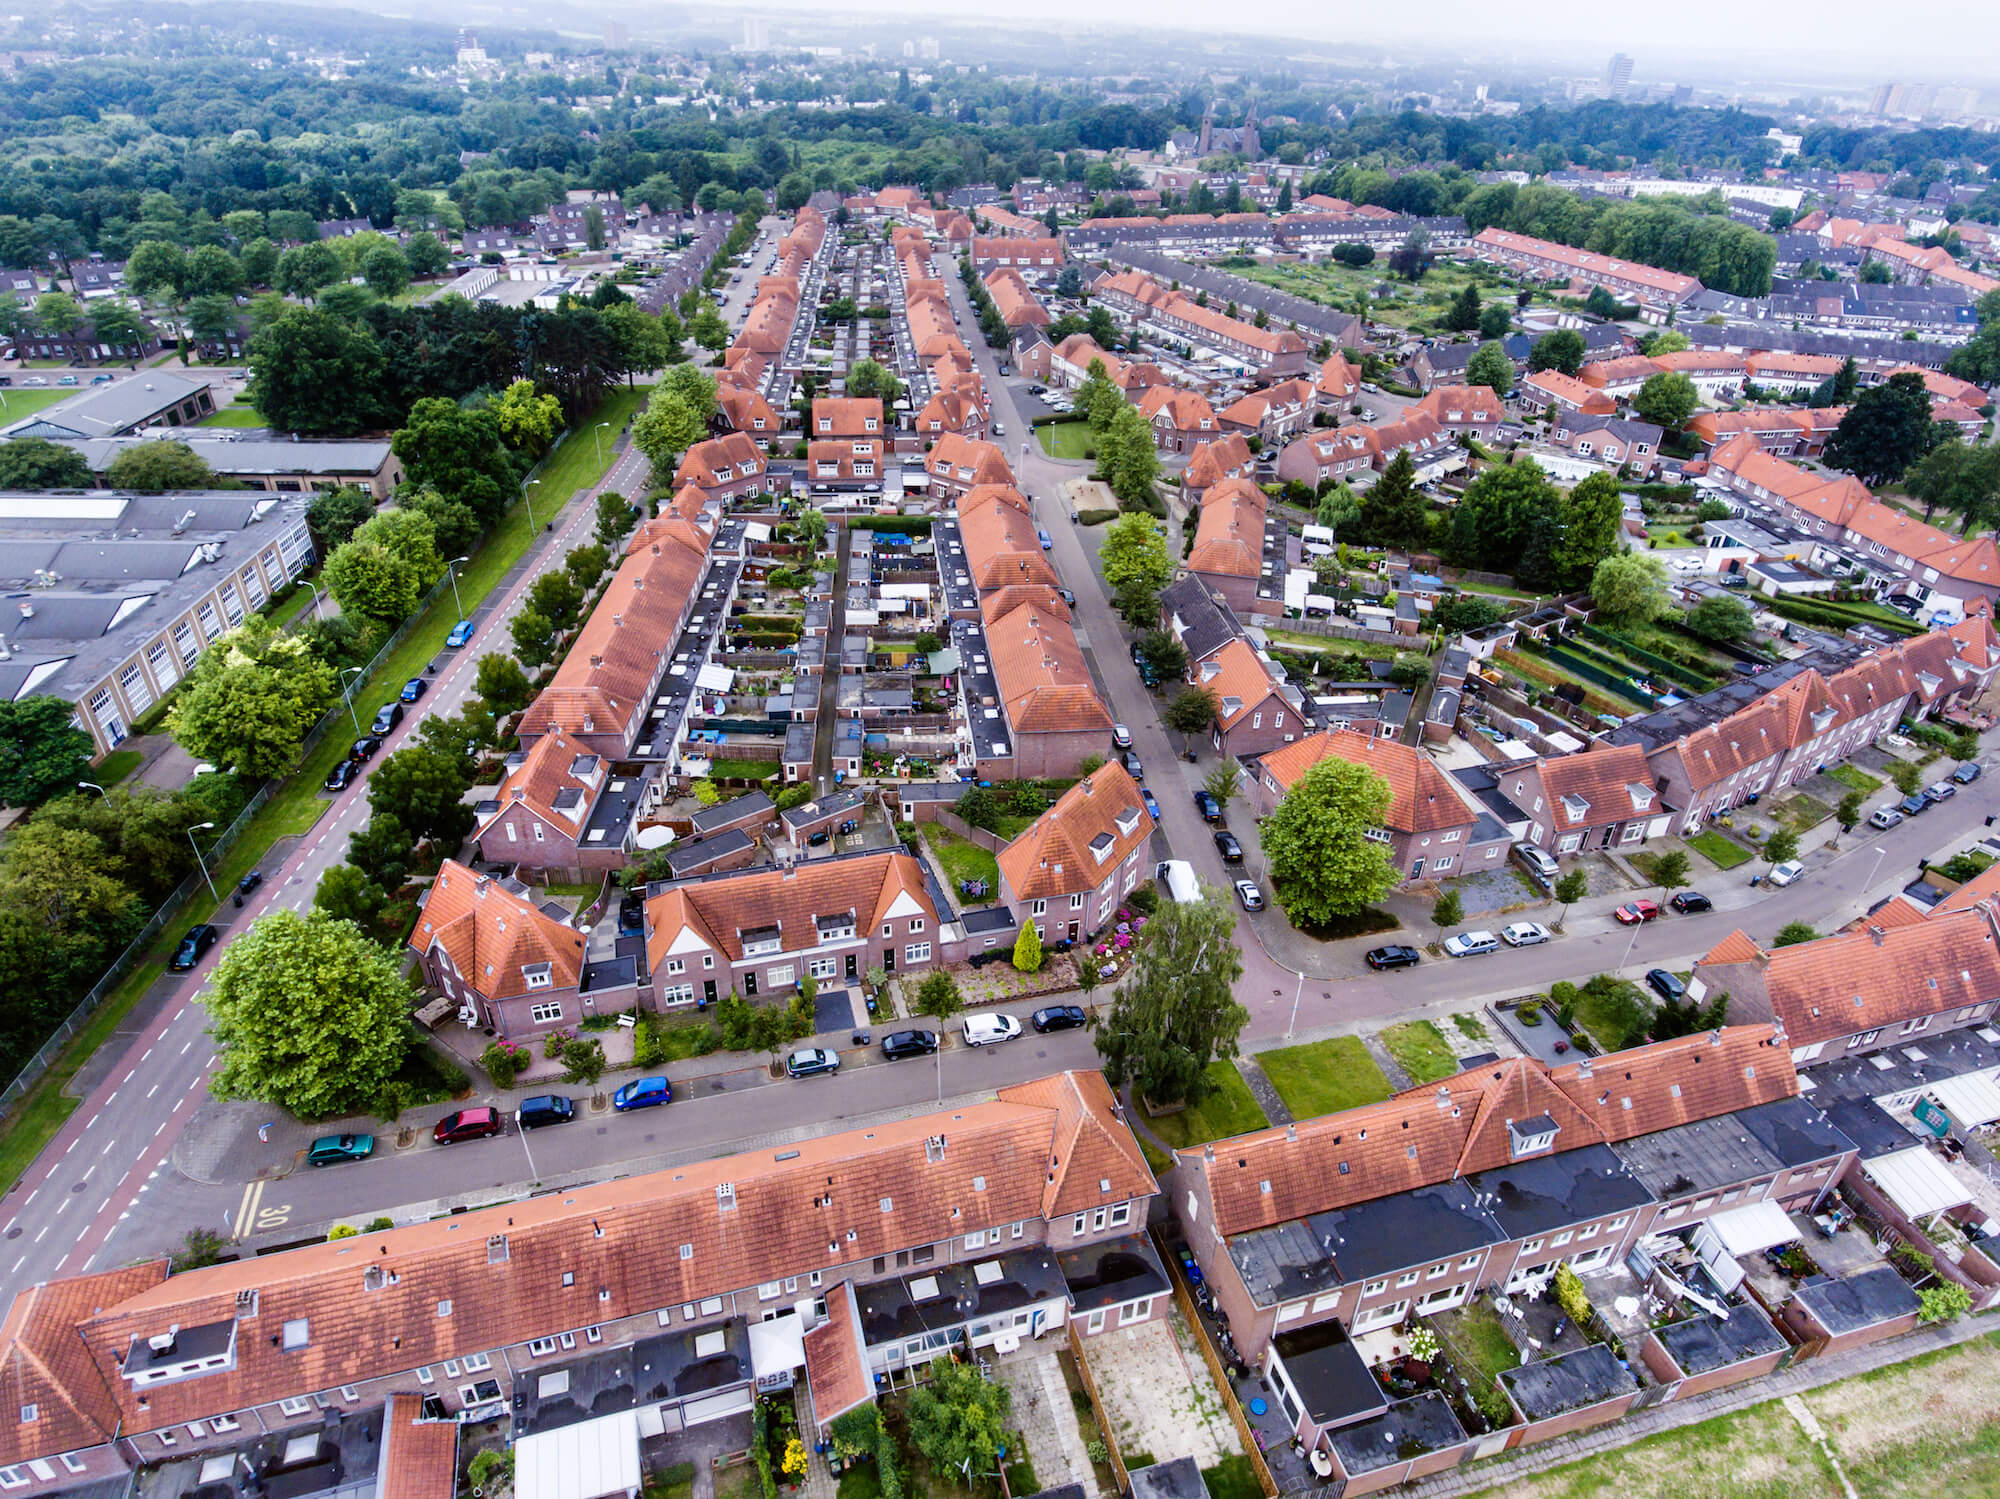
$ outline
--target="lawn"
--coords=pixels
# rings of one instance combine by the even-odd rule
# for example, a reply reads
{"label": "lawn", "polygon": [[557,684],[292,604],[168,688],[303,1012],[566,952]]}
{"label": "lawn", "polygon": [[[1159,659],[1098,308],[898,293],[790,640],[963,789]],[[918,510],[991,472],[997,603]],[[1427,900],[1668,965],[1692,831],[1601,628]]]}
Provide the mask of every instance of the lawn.
{"label": "lawn", "polygon": [[[121,1024],[138,998],[160,977],[184,927],[212,914],[204,893],[168,923],[145,960],[136,965],[0,1129],[0,1190],[13,1184],[79,1103],[61,1092],[83,1063]],[[258,812],[221,865],[211,871],[217,887],[227,890],[260,862],[279,839],[308,831],[331,804],[319,796],[321,781],[352,746],[343,735],[332,732]],[[440,650],[457,617],[448,590],[372,676],[354,704],[364,722]],[[490,533],[459,577],[461,597],[485,599],[540,531],[530,526],[524,507],[517,503]],[[591,442],[566,442],[540,475],[542,493],[557,509],[600,480],[613,455],[607,446],[605,464],[598,463]],[[651,387],[612,392],[595,415],[611,422],[615,433],[639,410]],[[544,505],[542,520],[553,519],[549,504]]]}
{"label": "lawn", "polygon": [[1687,845],[1723,870],[1732,869],[1750,861],[1754,854],[1712,827],[1685,839]]}
{"label": "lawn", "polygon": [[1081,461],[1094,457],[1095,435],[1086,421],[1062,423],[1046,423],[1036,427],[1037,437],[1045,453],[1054,458]]}
{"label": "lawn", "polygon": [[197,425],[206,428],[262,428],[269,425],[265,418],[251,405],[246,401],[233,403],[222,407],[201,420]]}
{"label": "lawn", "polygon": [[1414,1085],[1422,1085],[1455,1075],[1461,1070],[1456,1057],[1439,1028],[1427,1019],[1390,1026],[1380,1033],[1379,1040],[1409,1075]]}
{"label": "lawn", "polygon": [[1268,1127],[1269,1121],[1232,1062],[1221,1060],[1209,1064],[1208,1077],[1218,1086],[1203,1102],[1175,1113],[1156,1115],[1145,1113],[1145,1122],[1159,1138],[1177,1150]]}
{"label": "lawn", "polygon": [[718,779],[736,779],[756,781],[768,780],[778,775],[781,768],[777,762],[729,759],[715,759],[711,765],[711,776]]}
{"label": "lawn", "polygon": [[10,424],[77,393],[74,389],[0,389],[0,418]]}
{"label": "lawn", "polygon": [[1392,1088],[1358,1036],[1345,1036],[1258,1053],[1256,1059],[1293,1115],[1301,1120],[1389,1098]]}
{"label": "lawn", "polygon": [[1263,1491],[1249,1457],[1239,1453],[1225,1458],[1213,1466],[1201,1470],[1207,1492],[1211,1499],[1262,1499]]}
{"label": "lawn", "polygon": [[1863,794],[1871,794],[1881,788],[1884,782],[1851,764],[1844,763],[1826,772],[1829,777]]}
{"label": "lawn", "polygon": [[1374,287],[1387,281],[1396,290],[1391,298],[1369,300],[1369,320],[1406,328],[1440,317],[1451,296],[1469,281],[1479,284],[1488,298],[1496,291],[1490,276],[1478,274],[1462,266],[1443,262],[1434,265],[1416,287],[1389,275],[1385,258],[1380,257],[1370,265],[1355,269],[1332,261],[1279,265],[1241,265],[1232,261],[1226,268],[1247,279],[1278,288],[1313,301],[1353,310],[1356,294],[1368,296]]}
{"label": "lawn", "polygon": [[1482,1022],[1473,1014],[1461,1012],[1452,1016],[1453,1023],[1467,1039],[1482,1041],[1488,1039],[1488,1033]]}
{"label": "lawn", "polygon": [[1484,1298],[1467,1303],[1463,1308],[1433,1323],[1445,1338],[1453,1354],[1463,1363],[1491,1379],[1503,1372],[1520,1366],[1519,1352],[1500,1323],[1499,1315]]}
{"label": "lawn", "polygon": [[988,893],[981,904],[997,899],[998,885],[997,863],[995,854],[934,824],[925,829],[926,839],[950,878],[952,891],[958,894],[960,881],[987,881]]}
{"label": "lawn", "polygon": [[1775,809],[1777,816],[1795,832],[1802,834],[1832,815],[1832,809],[1816,799],[1803,793],[1797,793],[1780,802]]}
{"label": "lawn", "polygon": [[98,783],[108,788],[116,785],[135,771],[143,761],[143,754],[137,750],[118,750],[108,754],[96,764],[93,779]]}
{"label": "lawn", "polygon": [[1624,856],[1650,883],[1656,885],[1660,883],[1657,876],[1657,866],[1661,855],[1657,853],[1643,852],[1634,852]]}

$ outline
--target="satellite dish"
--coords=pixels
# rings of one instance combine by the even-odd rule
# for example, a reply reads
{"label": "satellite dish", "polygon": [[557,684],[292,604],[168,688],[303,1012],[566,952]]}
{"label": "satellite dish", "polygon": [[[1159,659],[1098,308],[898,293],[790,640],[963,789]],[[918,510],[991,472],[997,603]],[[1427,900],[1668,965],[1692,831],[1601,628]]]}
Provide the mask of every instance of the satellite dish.
{"label": "satellite dish", "polygon": [[676,836],[671,829],[663,825],[655,824],[642,829],[635,835],[634,842],[639,849],[650,850],[663,847],[672,843]]}

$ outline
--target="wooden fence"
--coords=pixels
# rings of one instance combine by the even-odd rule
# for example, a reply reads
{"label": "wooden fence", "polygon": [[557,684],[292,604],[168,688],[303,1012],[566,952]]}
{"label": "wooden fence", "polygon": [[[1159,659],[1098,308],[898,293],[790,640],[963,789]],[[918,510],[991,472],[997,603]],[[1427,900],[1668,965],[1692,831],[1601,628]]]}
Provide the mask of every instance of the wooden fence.
{"label": "wooden fence", "polygon": [[1091,1401],[1096,1420],[1104,1441],[1119,1494],[1131,1494],[1130,1478],[1121,1453],[1118,1440],[1083,1350],[1085,1338],[1072,1331],[1069,1344],[1080,1378]]}
{"label": "wooden fence", "polygon": [[969,824],[952,811],[939,807],[935,812],[932,819],[949,832],[990,852],[997,853],[1006,846],[1006,840],[993,833]]}
{"label": "wooden fence", "polygon": [[1280,1492],[1224,1367],[1194,1303],[1179,1259],[1153,1230],[1152,1235],[1155,1249],[1168,1271],[1175,1305],[1191,1329],[1196,1343],[1267,1499],[1276,1499]]}

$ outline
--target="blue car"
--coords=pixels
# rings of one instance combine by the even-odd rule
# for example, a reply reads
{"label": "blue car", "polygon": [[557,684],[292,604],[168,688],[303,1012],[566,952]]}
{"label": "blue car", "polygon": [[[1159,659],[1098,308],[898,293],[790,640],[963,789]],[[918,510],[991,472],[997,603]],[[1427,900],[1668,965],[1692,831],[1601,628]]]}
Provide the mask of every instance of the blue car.
{"label": "blue car", "polygon": [[400,701],[406,704],[414,703],[423,695],[427,688],[427,683],[423,677],[413,677],[404,684],[400,692]]}
{"label": "blue car", "polygon": [[629,1082],[618,1089],[613,1098],[613,1109],[620,1112],[662,1105],[670,1102],[672,1098],[671,1084],[666,1077],[645,1077]]}
{"label": "blue car", "polygon": [[1140,794],[1143,802],[1149,815],[1157,822],[1161,819],[1160,809],[1152,791],[1147,788],[1141,787]]}
{"label": "blue car", "polygon": [[446,643],[449,648],[456,649],[461,648],[468,644],[474,635],[475,625],[470,620],[461,620],[448,635]]}
{"label": "blue car", "polygon": [[1037,533],[1041,548],[1045,551],[1051,550],[1053,543],[1049,533],[1044,529],[1038,528]]}

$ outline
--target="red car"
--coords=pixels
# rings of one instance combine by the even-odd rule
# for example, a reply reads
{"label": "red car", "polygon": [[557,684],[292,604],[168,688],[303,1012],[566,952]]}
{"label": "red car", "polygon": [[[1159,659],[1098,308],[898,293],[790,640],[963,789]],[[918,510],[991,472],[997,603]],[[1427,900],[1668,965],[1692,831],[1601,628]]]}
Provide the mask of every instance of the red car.
{"label": "red car", "polygon": [[498,1135],[502,1129],[501,1119],[497,1110],[489,1105],[465,1109],[447,1115],[436,1124],[433,1133],[435,1144],[446,1144]]}
{"label": "red car", "polygon": [[1636,925],[1655,919],[1660,913],[1660,906],[1655,902],[1648,899],[1636,900],[1618,908],[1614,914],[1619,924]]}

